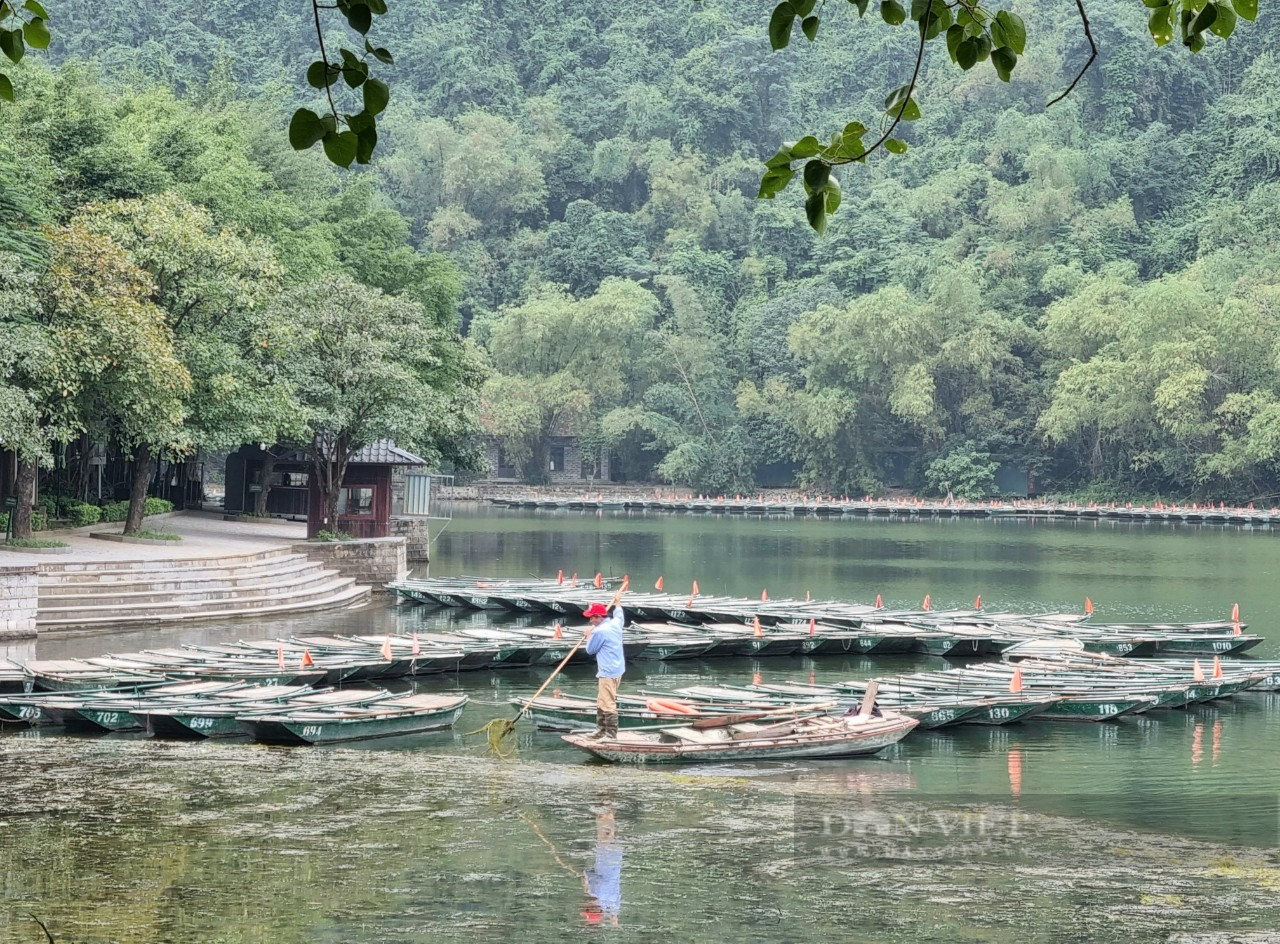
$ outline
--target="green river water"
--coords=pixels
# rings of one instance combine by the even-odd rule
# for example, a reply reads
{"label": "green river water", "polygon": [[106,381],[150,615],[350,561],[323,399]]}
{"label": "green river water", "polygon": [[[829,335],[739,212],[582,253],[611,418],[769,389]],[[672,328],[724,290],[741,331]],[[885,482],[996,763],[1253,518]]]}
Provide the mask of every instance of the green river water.
{"label": "green river water", "polygon": [[[314,749],[272,748],[237,742],[175,743],[135,736],[69,737],[37,730],[0,733],[0,942],[47,941],[29,913],[44,919],[58,944],[514,941],[1020,942],[1280,942],[1277,784],[1280,780],[1280,695],[1246,694],[1210,707],[1153,713],[1111,724],[1029,723],[1001,728],[961,727],[916,734],[873,759],[630,770],[598,764],[523,724],[517,757],[498,761],[460,733],[511,711],[507,698],[533,692],[546,670],[518,669],[427,679],[422,690],[465,690],[473,700],[456,732]],[[519,513],[462,506],[435,547],[432,574],[629,573],[637,590],[664,576],[668,591],[682,592],[697,578],[702,592],[883,601],[888,606],[968,606],[979,592],[990,610],[1076,610],[1091,596],[1100,621],[1187,620],[1225,617],[1237,601],[1251,630],[1268,636],[1257,657],[1280,659],[1280,531],[1067,522],[730,519],[653,514]],[[169,644],[317,632],[418,632],[491,617],[394,604],[385,598],[362,610],[274,620],[59,637],[0,649],[0,657],[71,657]],[[941,659],[789,659],[630,665],[623,689],[669,688],[694,681],[835,680],[947,665]],[[575,666],[557,685],[567,692],[592,692],[594,672]]]}

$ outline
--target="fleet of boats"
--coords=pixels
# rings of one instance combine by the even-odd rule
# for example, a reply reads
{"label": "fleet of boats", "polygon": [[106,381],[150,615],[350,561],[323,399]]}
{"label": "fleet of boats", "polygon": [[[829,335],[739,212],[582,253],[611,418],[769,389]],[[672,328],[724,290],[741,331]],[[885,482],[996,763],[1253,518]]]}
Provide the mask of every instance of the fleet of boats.
{"label": "fleet of boats", "polygon": [[[595,717],[595,699],[560,693],[513,700],[538,727],[563,732],[566,742],[597,757],[618,762],[844,756],[881,750],[917,730],[960,724],[1002,725],[1033,721],[1107,721],[1150,711],[1180,709],[1252,690],[1280,690],[1280,662],[1228,658],[1260,641],[1235,620],[1174,624],[1095,624],[1082,614],[997,614],[982,609],[891,611],[879,606],[807,600],[757,601],[717,596],[634,593],[627,597],[626,657],[669,660],[743,656],[922,653],[964,660],[959,666],[859,681],[692,686],[623,692],[618,698],[619,736],[588,739]],[[568,623],[608,585],[576,586],[570,581],[416,580],[393,585],[402,597],[423,602],[558,618],[552,625],[493,625],[394,635],[307,635],[215,645],[187,645],[84,659],[0,661],[0,723],[101,733],[136,731],[172,738],[250,737],[267,743],[312,744],[415,733],[452,727],[468,702],[464,694],[398,694],[373,684],[382,680],[513,666],[547,666],[590,657],[578,647],[583,628]]]}
{"label": "fleet of boats", "polygon": [[[624,607],[629,619],[627,658],[681,659],[725,656],[929,654],[953,658],[977,658],[997,655],[1010,647],[1037,639],[1081,641],[1090,651],[1134,658],[1171,655],[1212,656],[1238,655],[1261,643],[1264,637],[1244,632],[1246,625],[1237,620],[1150,624],[1105,624],[1092,621],[1088,613],[999,613],[976,608],[960,610],[890,610],[878,605],[835,601],[751,599],[699,594],[696,590],[686,595],[629,592]],[[581,622],[581,611],[603,593],[590,582],[564,578],[557,580],[501,580],[470,578],[409,579],[386,585],[402,599],[432,605],[497,611]],[[567,625],[560,628],[561,638],[571,638],[581,631]]]}

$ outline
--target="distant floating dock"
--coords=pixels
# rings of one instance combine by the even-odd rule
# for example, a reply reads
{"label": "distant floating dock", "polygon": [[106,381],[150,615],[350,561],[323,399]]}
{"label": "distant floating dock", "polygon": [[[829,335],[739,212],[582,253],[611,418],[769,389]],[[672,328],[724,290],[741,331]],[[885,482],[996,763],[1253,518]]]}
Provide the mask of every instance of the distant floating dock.
{"label": "distant floating dock", "polygon": [[1034,502],[984,503],[909,501],[775,501],[735,498],[698,499],[662,498],[611,499],[606,497],[554,498],[534,496],[488,499],[492,505],[548,511],[654,512],[680,514],[835,518],[895,518],[899,519],[964,518],[1074,519],[1137,522],[1280,526],[1280,508],[1260,509],[1202,505],[1084,505]]}

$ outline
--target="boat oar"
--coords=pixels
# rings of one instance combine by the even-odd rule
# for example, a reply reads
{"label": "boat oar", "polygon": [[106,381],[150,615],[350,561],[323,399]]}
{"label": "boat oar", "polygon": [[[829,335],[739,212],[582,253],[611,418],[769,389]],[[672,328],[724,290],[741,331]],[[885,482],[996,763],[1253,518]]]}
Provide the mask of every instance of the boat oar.
{"label": "boat oar", "polygon": [[[536,701],[567,664],[580,647],[586,642],[588,635],[585,631],[581,638],[574,644],[566,655],[547,678],[531,699],[530,698],[513,719],[495,718],[480,728],[467,734],[486,733],[488,740],[488,750],[498,757],[508,757],[511,751],[503,752],[502,747],[503,741],[513,733],[518,722],[533,706]],[[610,606],[611,609],[619,604],[623,591],[621,587],[615,594]]]}

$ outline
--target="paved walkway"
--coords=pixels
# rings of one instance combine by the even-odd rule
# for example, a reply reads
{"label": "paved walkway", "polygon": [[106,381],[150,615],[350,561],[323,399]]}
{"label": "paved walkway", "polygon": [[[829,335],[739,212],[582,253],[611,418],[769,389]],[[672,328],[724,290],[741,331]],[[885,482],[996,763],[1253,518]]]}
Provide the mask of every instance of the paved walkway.
{"label": "paved walkway", "polygon": [[30,554],[0,550],[0,564],[57,564],[92,562],[196,559],[253,553],[306,540],[306,523],[280,519],[223,520],[222,514],[188,511],[166,516],[144,518],[144,528],[178,534],[184,538],[180,544],[166,545],[122,543],[90,538],[89,533],[95,531],[120,531],[120,523],[101,524],[79,529],[40,533],[40,536],[65,541],[71,548],[70,553],[46,554]]}

